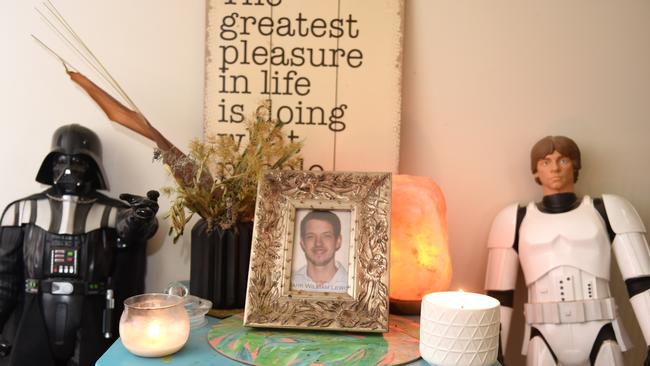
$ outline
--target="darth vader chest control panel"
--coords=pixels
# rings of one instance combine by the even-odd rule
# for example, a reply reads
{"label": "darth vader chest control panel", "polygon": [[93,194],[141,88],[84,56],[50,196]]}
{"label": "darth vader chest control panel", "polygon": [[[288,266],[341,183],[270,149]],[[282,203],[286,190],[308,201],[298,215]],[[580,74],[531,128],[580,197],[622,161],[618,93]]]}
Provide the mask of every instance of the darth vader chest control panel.
{"label": "darth vader chest control panel", "polygon": [[50,258],[49,273],[58,277],[75,277],[78,273],[78,257],[79,251],[75,245],[75,237],[64,238],[64,237],[55,239],[50,247],[49,260]]}

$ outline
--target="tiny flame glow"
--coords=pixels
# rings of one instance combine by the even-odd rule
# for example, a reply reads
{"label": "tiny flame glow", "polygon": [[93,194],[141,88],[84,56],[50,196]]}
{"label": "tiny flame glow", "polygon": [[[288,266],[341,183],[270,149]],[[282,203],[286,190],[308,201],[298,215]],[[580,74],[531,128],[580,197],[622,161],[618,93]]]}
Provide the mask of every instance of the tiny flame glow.
{"label": "tiny flame glow", "polygon": [[147,329],[147,336],[154,338],[156,338],[160,336],[161,328],[160,329],[160,324],[156,323],[151,323]]}

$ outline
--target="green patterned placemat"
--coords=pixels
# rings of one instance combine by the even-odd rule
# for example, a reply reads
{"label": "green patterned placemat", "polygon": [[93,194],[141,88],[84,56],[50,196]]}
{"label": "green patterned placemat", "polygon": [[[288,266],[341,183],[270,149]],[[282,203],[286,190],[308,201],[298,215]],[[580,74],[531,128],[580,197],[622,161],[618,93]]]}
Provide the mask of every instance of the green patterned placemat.
{"label": "green patterned placemat", "polygon": [[242,315],[238,314],[217,323],[208,333],[209,343],[214,349],[225,356],[246,364],[263,366],[280,365],[305,366],[316,365],[322,366],[339,365],[399,365],[419,359],[419,322],[391,314],[389,321],[389,332],[382,334],[316,331],[273,329],[264,329],[244,327]]}

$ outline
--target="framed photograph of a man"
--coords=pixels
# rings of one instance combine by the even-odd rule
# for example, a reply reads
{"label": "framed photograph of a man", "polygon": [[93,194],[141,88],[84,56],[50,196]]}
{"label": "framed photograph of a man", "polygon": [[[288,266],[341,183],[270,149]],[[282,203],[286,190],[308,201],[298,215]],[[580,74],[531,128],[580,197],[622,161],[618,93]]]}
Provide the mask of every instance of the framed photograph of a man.
{"label": "framed photograph of a man", "polygon": [[290,285],[291,290],[318,292],[347,293],[350,287],[349,269],[350,247],[350,223],[351,210],[303,209],[296,209],[292,262],[292,273]]}
{"label": "framed photograph of a man", "polygon": [[245,326],[383,332],[388,331],[388,265],[389,255],[391,178],[389,173],[348,173],[293,171],[267,171],[259,182],[244,322]]}

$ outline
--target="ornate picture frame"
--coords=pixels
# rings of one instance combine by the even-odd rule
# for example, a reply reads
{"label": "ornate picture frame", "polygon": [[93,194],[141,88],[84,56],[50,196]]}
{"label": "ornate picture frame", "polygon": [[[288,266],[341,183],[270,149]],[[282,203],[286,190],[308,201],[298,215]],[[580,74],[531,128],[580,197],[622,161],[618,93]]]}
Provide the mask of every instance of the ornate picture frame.
{"label": "ornate picture frame", "polygon": [[[266,172],[259,182],[244,320],[244,326],[259,327],[384,332],[388,331],[388,300],[391,188],[391,173],[357,173],[290,171],[275,170]],[[329,283],[313,281],[309,266],[322,266],[327,261],[335,262],[336,274]],[[322,237],[313,233],[312,226],[319,223],[326,229]],[[336,225],[332,249],[326,249],[327,237]],[[332,217],[336,224],[327,224],[328,217]],[[299,261],[305,264],[297,270]]]}

